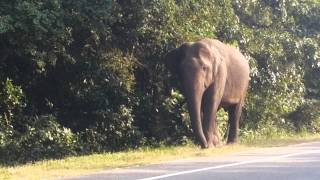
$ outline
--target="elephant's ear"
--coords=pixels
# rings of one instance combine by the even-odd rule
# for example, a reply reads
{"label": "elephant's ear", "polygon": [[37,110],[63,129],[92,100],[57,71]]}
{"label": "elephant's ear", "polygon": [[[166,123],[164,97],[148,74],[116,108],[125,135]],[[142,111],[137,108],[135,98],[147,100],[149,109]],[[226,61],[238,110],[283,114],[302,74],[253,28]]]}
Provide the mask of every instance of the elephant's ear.
{"label": "elephant's ear", "polygon": [[184,59],[186,52],[186,48],[187,50],[188,43],[184,43],[178,48],[172,50],[168,53],[166,54],[165,58],[165,62],[166,66],[170,72],[174,75],[178,75],[180,73],[179,70],[180,64],[183,59]]}

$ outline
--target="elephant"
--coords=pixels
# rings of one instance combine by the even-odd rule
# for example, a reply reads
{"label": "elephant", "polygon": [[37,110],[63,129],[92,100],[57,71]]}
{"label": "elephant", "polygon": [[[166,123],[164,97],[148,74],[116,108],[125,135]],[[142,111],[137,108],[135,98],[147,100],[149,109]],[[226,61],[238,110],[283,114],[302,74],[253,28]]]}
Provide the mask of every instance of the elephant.
{"label": "elephant", "polygon": [[165,64],[171,74],[177,77],[178,81],[182,83],[182,92],[186,99],[189,114],[193,131],[202,148],[208,148],[217,146],[220,142],[217,129],[216,116],[217,111],[222,107],[228,114],[228,129],[227,144],[232,144],[238,141],[239,122],[250,78],[249,74],[250,70],[248,62],[244,56],[239,50],[216,39],[205,38],[195,42],[188,42],[184,43],[179,47],[168,52],[165,57]]}

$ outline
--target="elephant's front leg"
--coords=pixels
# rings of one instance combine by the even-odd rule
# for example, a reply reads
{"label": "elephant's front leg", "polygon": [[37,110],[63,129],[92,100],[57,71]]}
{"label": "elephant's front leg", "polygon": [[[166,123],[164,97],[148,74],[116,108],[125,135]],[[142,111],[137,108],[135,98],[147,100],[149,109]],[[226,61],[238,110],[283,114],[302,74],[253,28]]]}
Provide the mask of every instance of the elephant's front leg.
{"label": "elephant's front leg", "polygon": [[218,72],[217,75],[218,78],[215,79],[213,84],[210,85],[205,92],[204,97],[203,97],[205,102],[204,113],[204,132],[207,139],[208,144],[209,148],[211,146],[215,146],[219,144],[219,140],[217,124],[217,116],[216,116],[222,97],[224,93],[226,80],[226,70],[221,67]]}
{"label": "elephant's front leg", "polygon": [[216,118],[217,120],[216,115],[221,99],[222,98],[214,98],[215,96],[214,87],[212,86],[213,87],[209,87],[205,93],[203,99],[203,103],[202,108],[204,116],[203,123],[204,121],[203,130],[204,128],[204,133],[206,137],[208,143],[208,147],[212,147],[218,145],[219,143],[219,138],[217,125]]}

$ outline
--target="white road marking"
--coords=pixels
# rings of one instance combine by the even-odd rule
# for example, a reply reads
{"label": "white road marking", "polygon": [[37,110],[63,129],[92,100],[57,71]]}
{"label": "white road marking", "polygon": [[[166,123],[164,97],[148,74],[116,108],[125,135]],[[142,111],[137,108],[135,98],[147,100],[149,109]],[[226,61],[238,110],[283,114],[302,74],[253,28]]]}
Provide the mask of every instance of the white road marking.
{"label": "white road marking", "polygon": [[320,153],[320,150],[309,150],[311,151],[307,151],[289,154],[278,156],[269,157],[265,158],[258,159],[245,161],[234,163],[227,164],[215,166],[211,166],[211,167],[197,169],[185,171],[178,172],[169,174],[151,177],[139,179],[136,180],[153,180],[166,178],[176,176],[188,174],[205,171],[216,169],[219,169],[229,167],[242,165],[246,164],[250,164],[262,162],[268,162],[279,159],[295,156],[307,154],[315,154]]}

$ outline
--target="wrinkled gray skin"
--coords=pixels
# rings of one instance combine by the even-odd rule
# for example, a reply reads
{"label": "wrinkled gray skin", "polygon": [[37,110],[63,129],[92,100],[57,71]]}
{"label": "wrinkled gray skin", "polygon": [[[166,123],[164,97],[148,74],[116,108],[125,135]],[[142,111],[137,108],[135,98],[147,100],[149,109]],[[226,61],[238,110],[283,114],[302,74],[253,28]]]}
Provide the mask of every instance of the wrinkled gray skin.
{"label": "wrinkled gray skin", "polygon": [[249,81],[249,66],[247,61],[243,55],[236,49],[217,40],[211,39],[203,39],[196,42],[189,42],[184,44],[168,53],[165,59],[167,66],[173,75],[176,75],[182,81],[183,87],[183,93],[187,99],[188,109],[190,116],[193,129],[196,136],[200,143],[202,148],[206,148],[213,147],[219,144],[219,140],[216,122],[216,113],[220,108],[224,108],[229,115],[228,127],[229,131],[227,141],[228,144],[237,142],[239,125],[239,121]]}

